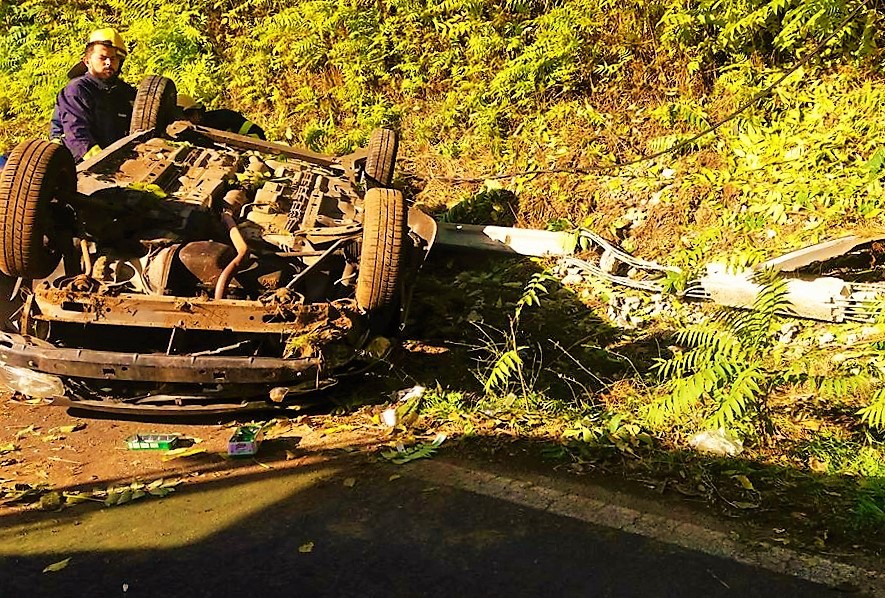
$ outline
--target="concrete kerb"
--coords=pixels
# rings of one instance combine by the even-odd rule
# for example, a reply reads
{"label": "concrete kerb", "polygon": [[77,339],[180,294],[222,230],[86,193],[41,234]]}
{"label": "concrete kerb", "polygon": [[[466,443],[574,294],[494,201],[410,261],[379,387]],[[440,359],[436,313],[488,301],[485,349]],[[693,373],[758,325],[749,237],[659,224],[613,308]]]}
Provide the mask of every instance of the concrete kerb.
{"label": "concrete kerb", "polygon": [[881,572],[838,561],[822,556],[804,553],[763,543],[750,544],[739,539],[736,534],[708,528],[698,524],[679,520],[557,489],[555,480],[534,475],[532,481],[515,479],[437,460],[417,463],[408,468],[409,474],[421,479],[563,516],[600,526],[619,530],[713,556],[730,559],[743,564],[833,587],[852,587],[870,595],[885,596],[885,575]]}

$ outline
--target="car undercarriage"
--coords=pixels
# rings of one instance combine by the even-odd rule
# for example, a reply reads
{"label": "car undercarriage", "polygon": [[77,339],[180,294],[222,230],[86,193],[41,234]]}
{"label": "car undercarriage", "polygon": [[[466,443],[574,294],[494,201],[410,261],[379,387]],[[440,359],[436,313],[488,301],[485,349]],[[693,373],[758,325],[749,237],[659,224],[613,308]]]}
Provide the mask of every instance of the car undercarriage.
{"label": "car undercarriage", "polygon": [[0,380],[19,392],[81,407],[108,411],[217,412],[288,404],[296,396],[331,386],[340,375],[363,368],[375,355],[368,349],[374,337],[395,335],[404,320],[414,277],[435,239],[435,221],[407,204],[401,192],[391,186],[398,141],[392,130],[378,129],[370,135],[368,147],[339,158],[173,120],[174,83],[161,77],[148,77],[138,89],[131,134],[76,167],[66,148],[43,140],[26,141],[14,150],[0,178],[0,269],[4,273],[5,325],[0,340]]}

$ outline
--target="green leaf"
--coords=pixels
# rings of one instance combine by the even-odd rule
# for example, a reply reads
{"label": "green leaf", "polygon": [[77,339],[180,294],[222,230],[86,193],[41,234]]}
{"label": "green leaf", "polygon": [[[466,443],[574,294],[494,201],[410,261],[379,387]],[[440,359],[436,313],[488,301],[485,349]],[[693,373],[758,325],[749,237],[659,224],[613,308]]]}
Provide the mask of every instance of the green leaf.
{"label": "green leaf", "polygon": [[71,425],[52,428],[50,429],[50,433],[55,432],[63,434],[67,434],[84,429],[87,425],[84,423],[76,423],[78,424]]}
{"label": "green leaf", "polygon": [[166,462],[174,459],[183,458],[207,452],[205,447],[198,445],[169,450],[162,456],[162,461]]}
{"label": "green leaf", "polygon": [[736,475],[732,477],[737,480],[745,490],[755,490],[754,486],[746,475]]}
{"label": "green leaf", "polygon": [[56,562],[46,566],[43,570],[42,573],[52,572],[56,572],[66,568],[71,560],[71,556],[61,561]]}

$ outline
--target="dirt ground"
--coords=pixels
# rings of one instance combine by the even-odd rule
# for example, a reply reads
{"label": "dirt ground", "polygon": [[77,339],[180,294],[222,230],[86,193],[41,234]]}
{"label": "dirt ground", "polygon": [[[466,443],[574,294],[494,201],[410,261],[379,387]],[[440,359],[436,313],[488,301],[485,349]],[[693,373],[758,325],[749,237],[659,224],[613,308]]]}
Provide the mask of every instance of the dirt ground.
{"label": "dirt ground", "polygon": [[[339,423],[340,418],[330,415],[279,419],[281,424],[269,431],[280,435],[262,442],[257,455],[232,457],[227,456],[227,444],[240,421],[207,421],[183,423],[179,420],[146,422],[114,419],[95,413],[79,412],[41,403],[33,404],[15,399],[7,394],[0,397],[0,450],[7,449],[0,457],[0,484],[14,484],[86,491],[135,480],[148,481],[160,478],[180,478],[247,474],[267,468],[295,467],[303,463],[306,455],[324,451],[373,448],[383,443],[379,432],[353,423]],[[136,434],[160,434],[178,434],[193,454],[172,458],[163,450],[130,450],[125,441]]]}

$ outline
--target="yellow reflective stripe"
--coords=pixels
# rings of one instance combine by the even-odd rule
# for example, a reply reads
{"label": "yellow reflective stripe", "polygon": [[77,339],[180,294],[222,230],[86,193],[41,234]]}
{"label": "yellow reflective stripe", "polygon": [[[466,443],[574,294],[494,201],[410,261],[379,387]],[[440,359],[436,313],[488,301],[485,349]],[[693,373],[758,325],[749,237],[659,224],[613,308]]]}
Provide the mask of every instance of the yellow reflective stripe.
{"label": "yellow reflective stripe", "polygon": [[99,145],[95,145],[89,149],[83,156],[83,160],[86,160],[98,154],[103,150]]}
{"label": "yellow reflective stripe", "polygon": [[238,132],[238,134],[243,135],[247,135],[249,131],[254,124],[255,123],[249,122],[251,121],[246,120],[240,128]]}

